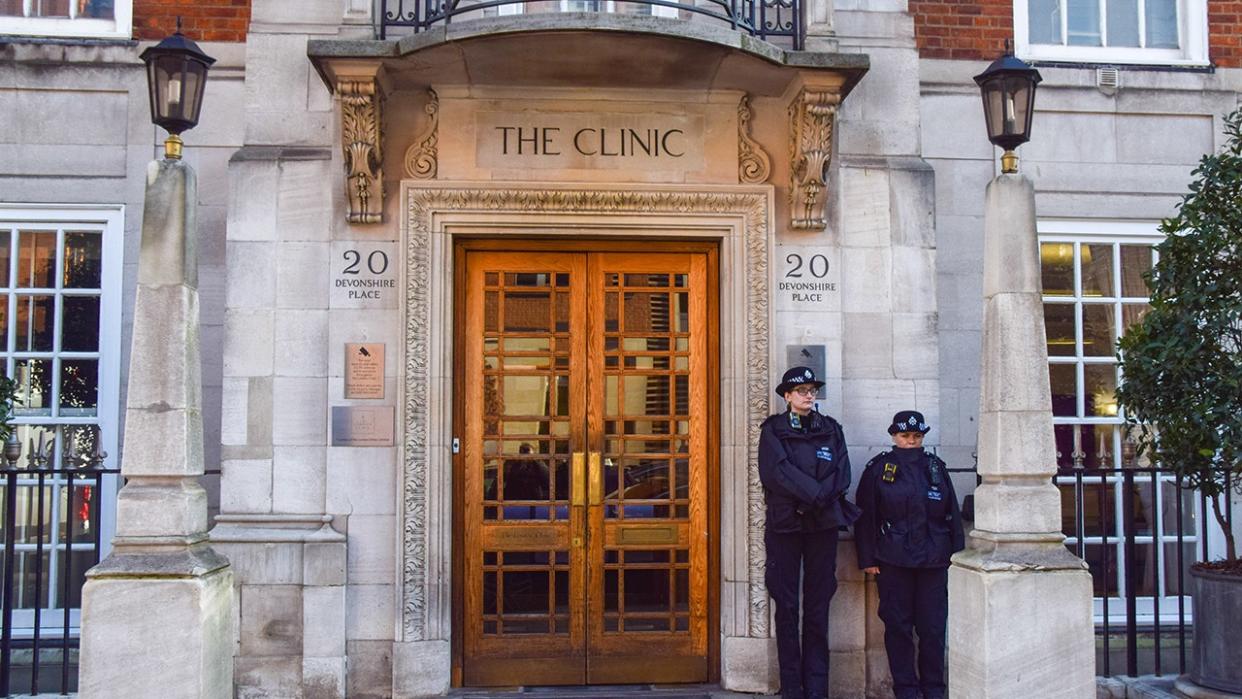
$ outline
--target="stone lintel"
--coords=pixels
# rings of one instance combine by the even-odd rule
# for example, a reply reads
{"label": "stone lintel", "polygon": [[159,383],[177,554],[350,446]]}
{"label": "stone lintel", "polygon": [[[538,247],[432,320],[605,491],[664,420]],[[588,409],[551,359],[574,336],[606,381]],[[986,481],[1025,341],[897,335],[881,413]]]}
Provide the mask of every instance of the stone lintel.
{"label": "stone lintel", "polygon": [[117,578],[190,578],[201,577],[228,567],[229,561],[203,542],[187,546],[183,545],[173,550],[162,552],[147,550],[131,551],[119,548],[85,574],[92,579]]}

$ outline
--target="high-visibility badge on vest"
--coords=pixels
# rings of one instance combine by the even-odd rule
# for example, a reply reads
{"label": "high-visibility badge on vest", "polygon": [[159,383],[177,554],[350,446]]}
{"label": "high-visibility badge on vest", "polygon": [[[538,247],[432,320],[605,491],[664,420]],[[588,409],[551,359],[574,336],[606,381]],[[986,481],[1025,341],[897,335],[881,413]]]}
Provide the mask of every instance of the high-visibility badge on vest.
{"label": "high-visibility badge on vest", "polygon": [[897,471],[897,464],[891,463],[885,463],[883,473],[881,477],[884,482],[892,483],[895,479],[895,475]]}

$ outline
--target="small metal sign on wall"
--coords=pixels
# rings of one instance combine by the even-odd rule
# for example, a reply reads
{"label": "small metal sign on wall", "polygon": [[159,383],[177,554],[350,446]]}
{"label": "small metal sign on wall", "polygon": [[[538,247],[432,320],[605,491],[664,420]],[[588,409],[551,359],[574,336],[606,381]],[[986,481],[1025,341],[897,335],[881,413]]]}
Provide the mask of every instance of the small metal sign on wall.
{"label": "small metal sign on wall", "polygon": [[394,445],[395,406],[352,406],[333,406],[331,411],[332,433],[332,446],[367,447],[385,447]]}
{"label": "small metal sign on wall", "polygon": [[385,347],[384,343],[347,343],[345,347],[344,394],[345,399],[384,399]]}

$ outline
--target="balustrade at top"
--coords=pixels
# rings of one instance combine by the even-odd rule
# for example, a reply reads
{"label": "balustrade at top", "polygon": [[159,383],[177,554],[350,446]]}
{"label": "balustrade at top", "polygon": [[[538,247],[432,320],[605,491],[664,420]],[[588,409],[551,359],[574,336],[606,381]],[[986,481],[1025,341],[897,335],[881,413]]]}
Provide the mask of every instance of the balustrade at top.
{"label": "balustrade at top", "polygon": [[486,17],[587,12],[652,16],[687,21],[706,21],[796,50],[803,49],[805,36],[805,0],[468,0],[379,0],[376,27],[379,38],[384,39],[396,31],[422,32],[441,24]]}

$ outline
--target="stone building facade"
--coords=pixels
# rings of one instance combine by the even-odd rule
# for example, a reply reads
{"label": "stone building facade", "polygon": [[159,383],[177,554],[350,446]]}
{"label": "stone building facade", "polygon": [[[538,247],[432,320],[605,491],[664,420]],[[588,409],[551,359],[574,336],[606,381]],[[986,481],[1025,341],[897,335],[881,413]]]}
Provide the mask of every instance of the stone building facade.
{"label": "stone building facade", "polygon": [[[984,186],[998,172],[972,79],[1011,40],[1041,68],[1034,139],[1019,152],[1035,187],[1043,248],[1058,463],[1120,464],[1131,458],[1108,405],[1111,365],[1103,346],[1143,302],[1134,282],[1160,218],[1171,213],[1199,156],[1220,145],[1220,117],[1240,103],[1239,2],[1147,0],[1142,23],[1095,26],[1054,1],[810,0],[800,50],[661,6],[566,2],[495,6],[414,35],[397,26],[379,40],[376,4],[366,0],[167,2],[114,0],[113,18],[32,19],[0,1],[0,225],[20,259],[25,230],[98,231],[101,265],[97,392],[93,412],[71,414],[57,405],[19,416],[23,438],[59,420],[100,425],[108,451],[118,456],[145,165],[163,137],[149,124],[140,46],[181,26],[218,60],[210,75],[201,125],[186,134],[186,160],[197,169],[205,448],[214,519],[210,542],[234,567],[237,697],[428,697],[464,685],[695,681],[756,693],[775,689],[769,602],[763,587],[762,498],[753,461],[759,419],[782,407],[770,390],[788,363],[811,363],[828,378],[820,407],[844,423],[855,471],[888,442],[885,427],[896,409],[920,409],[934,426],[928,441],[952,467],[972,467],[979,407]],[[834,697],[883,696],[888,680],[873,588],[856,569],[848,542],[841,547],[831,640]],[[1054,7],[1066,15],[1055,37],[1032,14]],[[19,377],[28,358],[17,345],[6,354],[7,370]],[[520,493],[515,484],[534,467],[542,489]],[[57,344],[46,355],[52,362],[82,361]]]}

